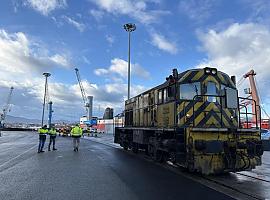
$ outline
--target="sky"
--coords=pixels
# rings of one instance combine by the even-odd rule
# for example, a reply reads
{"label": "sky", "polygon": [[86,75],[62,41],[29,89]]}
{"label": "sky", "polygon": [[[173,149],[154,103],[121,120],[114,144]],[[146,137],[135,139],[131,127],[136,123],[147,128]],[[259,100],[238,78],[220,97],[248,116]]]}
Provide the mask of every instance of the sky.
{"label": "sky", "polygon": [[[44,81],[43,72],[50,72],[49,83],[49,96],[54,108],[54,119],[69,120],[73,121],[85,114],[80,91],[75,74],[74,68],[78,67],[86,94],[94,96],[94,102],[93,115],[101,117],[106,107],[113,107],[116,115],[124,109],[124,101],[127,97],[127,81],[128,33],[122,28],[125,23],[136,23],[136,30],[131,33],[131,96],[135,96],[141,92],[162,83],[171,72],[173,68],[177,68],[179,72],[194,68],[205,67],[214,67],[230,75],[236,75],[238,82],[249,70],[254,69],[263,106],[270,113],[270,11],[270,1],[266,0],[166,0],[1,0],[0,8],[0,107],[4,106],[10,87],[14,87],[10,115],[35,119],[41,119],[44,88]],[[246,79],[239,87],[239,93],[243,95],[243,89],[249,86]]]}

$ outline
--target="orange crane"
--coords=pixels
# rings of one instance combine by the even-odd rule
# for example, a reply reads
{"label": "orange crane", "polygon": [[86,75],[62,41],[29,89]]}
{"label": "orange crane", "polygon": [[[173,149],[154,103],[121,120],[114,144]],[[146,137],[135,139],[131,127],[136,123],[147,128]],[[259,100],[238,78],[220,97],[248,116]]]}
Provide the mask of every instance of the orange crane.
{"label": "orange crane", "polygon": [[[256,84],[255,77],[256,73],[253,69],[251,70],[242,77],[244,78],[248,78],[250,83],[250,89],[251,91],[249,92],[251,96],[253,101],[251,102],[252,106],[252,112],[254,115],[252,117],[252,122],[253,124],[257,122],[257,124],[261,122],[261,128],[263,128],[270,129],[269,124],[269,119],[261,119],[261,105],[258,90]],[[265,112],[267,116],[269,115]],[[256,116],[255,114],[256,112],[257,114]],[[255,100],[256,104],[254,102]],[[257,119],[256,117],[257,116]]]}

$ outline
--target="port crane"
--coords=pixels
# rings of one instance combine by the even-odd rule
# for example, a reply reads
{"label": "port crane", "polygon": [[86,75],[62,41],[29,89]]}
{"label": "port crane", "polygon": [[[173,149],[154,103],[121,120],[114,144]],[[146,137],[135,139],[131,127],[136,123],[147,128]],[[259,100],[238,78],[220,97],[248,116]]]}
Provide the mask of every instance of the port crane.
{"label": "port crane", "polygon": [[87,120],[90,120],[92,117],[90,113],[92,113],[92,111],[90,110],[92,110],[91,106],[87,100],[88,100],[88,99],[85,92],[81,79],[80,75],[79,70],[78,68],[75,68],[75,71],[78,83],[80,88],[81,94],[83,100],[84,106],[86,110],[87,116]]}
{"label": "port crane", "polygon": [[3,128],[4,126],[5,120],[8,112],[10,112],[11,100],[12,95],[14,87],[11,87],[8,95],[7,100],[2,110],[2,112],[0,116],[0,128]]}
{"label": "port crane", "polygon": [[[245,93],[249,94],[253,101],[254,100],[256,102],[256,106],[254,102],[246,102],[247,105],[250,104],[252,105],[252,113],[257,113],[257,120],[255,115],[252,116],[252,122],[253,124],[257,122],[257,124],[260,120],[261,119],[261,128],[270,129],[269,120],[269,116],[267,112],[264,109],[261,103],[261,99],[259,93],[259,91],[257,87],[255,76],[256,76],[256,72],[252,69],[243,76],[244,79],[248,78],[249,80],[250,88],[245,89]],[[261,109],[263,110],[268,119],[262,119],[261,118]]]}

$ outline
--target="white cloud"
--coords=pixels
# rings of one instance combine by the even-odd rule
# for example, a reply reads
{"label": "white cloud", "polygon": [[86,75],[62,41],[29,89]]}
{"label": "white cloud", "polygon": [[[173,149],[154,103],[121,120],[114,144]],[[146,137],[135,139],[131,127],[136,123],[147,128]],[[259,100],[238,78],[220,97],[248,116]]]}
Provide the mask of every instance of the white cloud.
{"label": "white cloud", "polygon": [[[209,30],[205,33],[199,33],[199,38],[202,43],[202,50],[206,52],[209,57],[197,66],[212,66],[231,75],[237,75],[238,80],[252,68],[257,72],[257,78],[260,91],[264,91],[261,95],[264,100],[270,103],[270,91],[269,87],[270,83],[270,57],[269,59],[270,51],[270,31],[269,27],[253,23],[241,24],[236,23],[231,25],[222,31]],[[244,86],[248,86],[247,81]],[[240,88],[241,91],[244,88]]]}
{"label": "white cloud", "polygon": [[249,9],[249,16],[248,20],[253,22],[255,21],[261,23],[269,24],[270,20],[270,15],[269,11],[270,7],[270,1],[266,0],[255,0],[257,1],[251,0],[240,0],[241,3],[244,8]]}
{"label": "white cloud", "polygon": [[88,12],[98,21],[100,21],[104,16],[104,12],[99,10],[93,9],[92,9]]}
{"label": "white cloud", "polygon": [[106,35],[105,37],[109,44],[112,45],[114,43],[115,39],[115,37],[111,35]]}
{"label": "white cloud", "polygon": [[65,67],[70,68],[71,66],[70,62],[69,62],[67,57],[65,56],[67,55],[63,55],[55,54],[54,56],[50,57],[51,60],[60,65]]}
{"label": "white cloud", "polygon": [[[109,68],[108,66],[108,69],[100,68],[95,70],[95,74],[101,76],[105,76],[115,74],[119,75],[122,78],[126,79],[127,78],[128,68],[127,70],[128,63],[127,61],[117,58],[115,58],[111,60],[111,64]],[[136,76],[143,77],[141,78],[149,79],[150,75],[148,71],[147,71],[137,63],[133,64],[131,62],[131,73],[132,73]]]}
{"label": "white cloud", "polygon": [[[14,96],[12,102],[15,106],[14,115],[22,116],[26,116],[30,118],[39,118],[44,86],[44,79],[42,75],[43,71],[50,71],[57,67],[65,68],[69,65],[65,55],[57,53],[50,56],[45,54],[40,54],[40,52],[47,52],[47,50],[42,48],[40,44],[35,41],[30,40],[28,36],[21,32],[15,33],[9,33],[4,30],[0,30],[0,78],[1,76],[0,85],[0,90],[6,92],[5,88],[14,87]],[[3,104],[6,99],[5,95],[0,96],[0,104]],[[65,93],[64,89],[61,93]],[[32,110],[26,110],[30,108]]]}
{"label": "white cloud", "polygon": [[153,33],[151,34],[152,44],[155,46],[164,51],[168,52],[172,54],[176,54],[178,51],[178,50],[175,43],[168,41],[163,35],[155,33]]}
{"label": "white cloud", "polygon": [[[102,10],[104,10],[109,13],[116,15],[120,14],[129,16],[135,19],[144,24],[147,24],[156,23],[161,15],[165,15],[170,13],[169,11],[157,10],[148,10],[147,7],[147,1],[139,0],[141,1],[123,0],[116,0],[118,1],[110,0],[89,0],[94,3]],[[95,11],[91,13],[91,10],[90,12],[91,14],[95,16],[99,16],[100,14]],[[152,1],[152,3],[159,3],[156,1]]]}
{"label": "white cloud", "polygon": [[24,5],[28,6],[39,12],[43,15],[47,16],[51,12],[54,10],[58,9],[65,8],[67,7],[67,3],[66,0],[26,0],[24,3]]}
{"label": "white cloud", "polygon": [[82,55],[82,59],[86,64],[90,65],[91,63],[89,59],[87,57],[83,56]]}
{"label": "white cloud", "polygon": [[49,56],[45,54],[42,54],[39,52],[48,51],[43,48],[36,42],[30,41],[28,37],[22,32],[14,33],[9,34],[9,33],[2,29],[0,32],[0,65],[1,71],[11,72],[15,72],[18,74],[25,74],[35,72],[41,73],[45,69],[49,69],[53,66],[62,67],[67,67],[68,61],[64,59],[63,55],[61,56],[57,54]]}
{"label": "white cloud", "polygon": [[83,32],[85,30],[86,26],[84,23],[81,23],[71,18],[64,15],[64,16],[61,17],[68,23],[73,26],[81,32]]}
{"label": "white cloud", "polygon": [[[51,72],[54,66],[65,68],[70,65],[66,55],[59,53],[50,56],[38,54],[43,50],[37,51],[37,46],[32,46],[37,43],[32,41],[23,33],[9,33],[2,29],[0,32],[0,93],[5,95],[0,95],[0,106],[2,106],[6,100],[6,95],[10,86],[14,86],[14,95],[12,99],[13,108],[12,109],[11,115],[25,117],[35,119],[40,119],[40,115],[42,110],[42,106],[44,87],[44,78],[41,74],[45,71]],[[52,76],[48,78],[49,84],[49,92],[50,98],[53,102],[54,115],[53,119],[65,119],[74,121],[79,119],[79,117],[85,114],[78,84],[67,84],[57,81],[57,74],[52,73]],[[97,115],[98,104],[103,108],[107,106],[115,108],[116,113],[122,111],[127,92],[127,85],[120,82],[116,82],[112,78],[112,82],[108,84],[105,83],[101,85],[90,83],[82,77],[84,87],[87,95],[94,95],[94,114]],[[116,58],[112,63],[112,71],[117,70],[116,66],[120,66],[121,73],[123,73],[121,69],[123,64],[127,66],[125,61],[123,62]],[[131,94],[136,95],[146,88],[138,85],[136,86],[132,86]],[[136,65],[137,74],[141,69],[144,74],[144,70],[137,67]],[[120,65],[117,64],[119,61]]]}
{"label": "white cloud", "polygon": [[179,3],[179,10],[181,14],[184,14],[189,18],[196,21],[201,22],[207,19],[211,16],[213,11],[213,7],[219,3],[221,1],[213,0],[181,0]]}

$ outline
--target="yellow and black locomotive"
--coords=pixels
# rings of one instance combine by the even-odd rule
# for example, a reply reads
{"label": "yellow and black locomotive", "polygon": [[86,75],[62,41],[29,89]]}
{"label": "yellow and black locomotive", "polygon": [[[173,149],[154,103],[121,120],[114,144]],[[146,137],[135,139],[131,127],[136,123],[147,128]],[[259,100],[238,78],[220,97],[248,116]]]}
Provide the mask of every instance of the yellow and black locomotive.
{"label": "yellow and black locomotive", "polygon": [[144,149],[148,155],[157,161],[170,161],[185,167],[190,171],[195,171],[205,174],[214,174],[233,171],[237,171],[250,170],[261,164],[261,157],[263,153],[262,144],[260,138],[260,121],[256,122],[257,126],[251,129],[245,129],[242,125],[246,122],[254,115],[259,119],[258,114],[249,112],[245,105],[242,105],[237,90],[235,76],[230,77],[226,74],[214,68],[205,68],[201,69],[193,69],[178,73],[177,69],[173,69],[173,73],[168,77],[164,83],[126,101],[125,104],[125,126],[116,128],[115,133],[115,143],[119,143],[124,149],[132,149],[135,153],[140,149]]}

